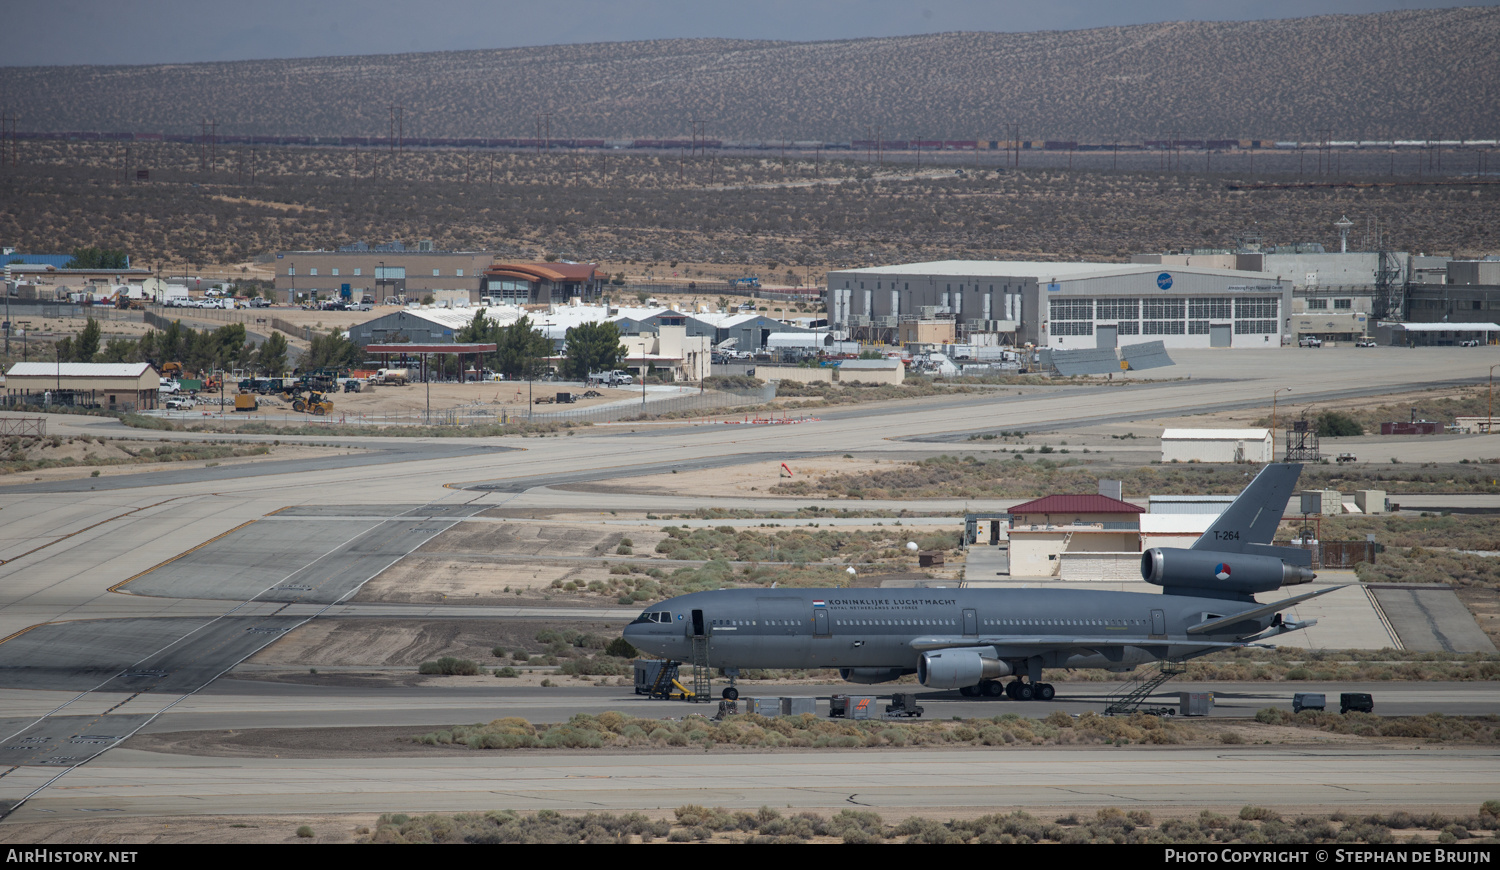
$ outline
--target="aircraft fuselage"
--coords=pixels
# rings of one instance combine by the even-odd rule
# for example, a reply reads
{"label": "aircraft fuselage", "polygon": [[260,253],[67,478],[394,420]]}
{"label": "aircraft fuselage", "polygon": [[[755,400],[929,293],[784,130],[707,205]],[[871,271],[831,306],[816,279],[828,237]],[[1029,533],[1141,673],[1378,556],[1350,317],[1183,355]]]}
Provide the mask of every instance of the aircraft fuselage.
{"label": "aircraft fuselage", "polygon": [[1187,635],[1189,627],[1254,607],[1253,603],[1178,595],[1069,589],[743,589],[696,593],[670,599],[650,608],[625,630],[625,637],[639,649],[666,658],[686,661],[692,636],[706,636],[711,666],[723,668],[892,668],[913,672],[923,651],[972,647],[988,658],[1025,661],[1040,656],[1042,666],[1121,669],[1165,658],[1190,658],[1264,631],[1275,617],[1268,615],[1227,624],[1216,632]]}

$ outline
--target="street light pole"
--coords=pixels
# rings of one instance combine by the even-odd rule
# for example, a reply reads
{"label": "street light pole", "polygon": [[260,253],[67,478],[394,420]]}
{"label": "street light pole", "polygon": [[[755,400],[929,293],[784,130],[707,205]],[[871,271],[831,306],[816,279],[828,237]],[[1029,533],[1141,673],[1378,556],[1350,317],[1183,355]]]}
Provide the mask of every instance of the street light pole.
{"label": "street light pole", "polygon": [[1491,366],[1489,370],[1489,378],[1488,401],[1486,429],[1487,434],[1493,432],[1493,375],[1495,368],[1500,367],[1500,363]]}
{"label": "street light pole", "polygon": [[1275,444],[1277,431],[1276,424],[1276,404],[1278,392],[1287,391],[1291,391],[1291,388],[1284,387],[1273,391],[1273,398],[1272,435],[1272,442],[1271,461],[1275,462]]}

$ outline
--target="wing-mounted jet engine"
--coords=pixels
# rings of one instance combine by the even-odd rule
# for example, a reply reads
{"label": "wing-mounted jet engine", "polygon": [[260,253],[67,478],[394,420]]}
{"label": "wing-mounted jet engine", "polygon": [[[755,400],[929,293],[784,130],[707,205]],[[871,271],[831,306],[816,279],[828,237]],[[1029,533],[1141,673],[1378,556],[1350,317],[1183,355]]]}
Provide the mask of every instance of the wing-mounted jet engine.
{"label": "wing-mounted jet engine", "polygon": [[952,689],[976,685],[982,680],[991,680],[1010,675],[1013,671],[1008,662],[984,656],[976,649],[944,649],[921,654],[918,661],[918,679],[921,684],[930,688]]}

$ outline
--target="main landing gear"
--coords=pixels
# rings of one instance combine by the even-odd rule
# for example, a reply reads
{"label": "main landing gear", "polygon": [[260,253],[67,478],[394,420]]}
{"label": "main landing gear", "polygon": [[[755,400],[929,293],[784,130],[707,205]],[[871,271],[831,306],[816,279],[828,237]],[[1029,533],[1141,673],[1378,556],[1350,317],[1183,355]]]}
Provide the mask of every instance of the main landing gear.
{"label": "main landing gear", "polygon": [[1004,695],[1013,700],[1024,701],[1038,700],[1051,701],[1055,696],[1055,688],[1049,683],[1027,683],[1017,678],[1007,685],[995,680],[984,680],[976,686],[960,687],[960,694],[966,697],[985,697],[996,698]]}

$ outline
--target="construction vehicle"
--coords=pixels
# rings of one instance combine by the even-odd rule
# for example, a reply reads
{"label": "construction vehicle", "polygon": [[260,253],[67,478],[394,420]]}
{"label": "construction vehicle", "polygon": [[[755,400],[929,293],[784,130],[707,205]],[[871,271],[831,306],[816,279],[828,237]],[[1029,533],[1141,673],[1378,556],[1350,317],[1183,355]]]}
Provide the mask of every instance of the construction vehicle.
{"label": "construction vehicle", "polygon": [[327,415],[333,410],[333,402],[322,393],[315,390],[308,390],[305,396],[300,394],[284,393],[282,397],[284,401],[290,402],[294,411],[319,415]]}

